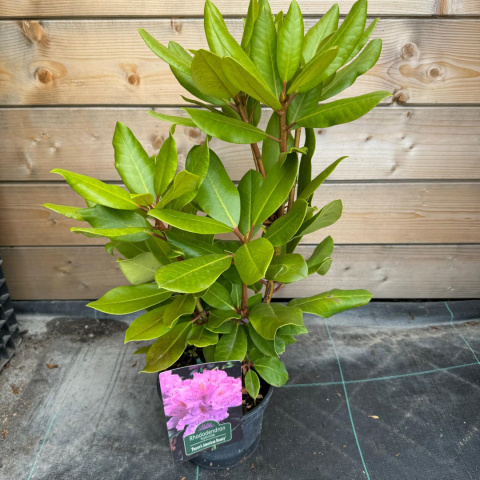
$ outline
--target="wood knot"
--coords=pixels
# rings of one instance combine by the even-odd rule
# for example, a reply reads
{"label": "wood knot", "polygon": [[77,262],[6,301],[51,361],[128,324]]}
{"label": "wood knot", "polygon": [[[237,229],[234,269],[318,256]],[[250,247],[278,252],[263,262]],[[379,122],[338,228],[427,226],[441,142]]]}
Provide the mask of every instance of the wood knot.
{"label": "wood knot", "polygon": [[199,137],[199,131],[196,129],[192,129],[194,128],[190,129],[189,128],[188,134],[190,138],[195,139]]}
{"label": "wood knot", "polygon": [[443,79],[445,75],[445,71],[443,67],[438,65],[433,65],[429,67],[427,71],[427,75],[430,79],[434,81],[438,81]]}
{"label": "wood knot", "polygon": [[171,26],[174,31],[178,33],[181,33],[183,26],[181,22],[175,19],[171,19]]}
{"label": "wood knot", "polygon": [[20,28],[27,39],[34,43],[38,43],[46,47],[48,46],[49,42],[48,36],[41,24],[37,21],[30,21],[24,20],[19,22]]}
{"label": "wood knot", "polygon": [[418,60],[420,56],[420,54],[418,48],[416,44],[412,42],[411,42],[404,45],[401,50],[401,57],[405,60]]}
{"label": "wood knot", "polygon": [[409,98],[409,97],[408,93],[404,90],[401,89],[394,92],[393,97],[393,102],[400,104],[405,104],[408,102]]}
{"label": "wood knot", "polygon": [[127,80],[130,85],[137,86],[140,84],[140,77],[137,73],[133,72],[131,72],[127,74]]}
{"label": "wood knot", "polygon": [[35,75],[38,81],[43,84],[48,85],[49,85],[53,82],[55,78],[53,72],[49,69],[45,67],[40,67],[35,71]]}

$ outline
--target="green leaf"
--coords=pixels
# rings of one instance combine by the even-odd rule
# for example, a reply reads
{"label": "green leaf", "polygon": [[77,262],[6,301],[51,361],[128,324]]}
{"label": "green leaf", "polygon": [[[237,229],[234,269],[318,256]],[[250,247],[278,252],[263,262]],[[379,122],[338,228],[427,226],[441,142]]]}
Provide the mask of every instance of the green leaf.
{"label": "green leaf", "polygon": [[330,268],[332,263],[332,259],[331,258],[327,258],[322,262],[317,271],[318,274],[323,276],[328,272]]}
{"label": "green leaf", "polygon": [[302,325],[303,326],[293,325],[287,325],[278,329],[277,334],[282,336],[289,335],[297,335],[309,333],[306,327]]}
{"label": "green leaf", "polygon": [[199,240],[204,236],[199,235],[194,239],[188,235],[188,232],[183,232],[165,231],[168,240],[182,249],[186,258],[192,258],[210,254],[220,254],[224,253],[221,249],[214,245],[205,241]]}
{"label": "green leaf", "polygon": [[133,353],[134,355],[143,354],[147,354],[151,346],[152,345],[148,345],[139,348]]}
{"label": "green leaf", "polygon": [[190,214],[166,209],[161,210],[155,209],[149,210],[149,215],[154,217],[168,224],[183,230],[190,232],[204,234],[212,234],[227,233],[232,231],[232,228],[214,219],[208,217]]}
{"label": "green leaf", "polygon": [[298,119],[308,115],[311,111],[317,107],[321,97],[322,92],[323,84],[321,84],[309,91],[304,93],[297,94],[294,99],[291,103],[287,111],[287,124],[289,125],[295,123]]}
{"label": "green leaf", "polygon": [[261,174],[255,170],[249,170],[242,178],[238,186],[238,191],[240,195],[241,205],[241,213],[239,227],[240,232],[244,235],[248,233],[253,225],[252,220],[252,214],[253,200],[256,193],[260,190],[263,183],[263,178]]}
{"label": "green leaf", "polygon": [[275,220],[265,233],[265,238],[269,240],[272,245],[276,247],[286,244],[296,233],[302,224],[306,214],[308,203],[304,200],[300,198],[294,202],[291,211]]}
{"label": "green leaf", "polygon": [[[155,273],[164,263],[160,263],[156,257],[151,252],[144,252],[139,255],[129,259],[123,260],[118,260],[117,262],[122,272],[130,283],[137,285],[153,281],[154,279]],[[170,263],[168,259],[166,263]]]}
{"label": "green leaf", "polygon": [[201,298],[209,305],[217,309],[224,310],[233,310],[235,307],[232,301],[231,295],[227,289],[222,285],[218,283],[213,283],[207,291]]}
{"label": "green leaf", "polygon": [[252,363],[257,373],[269,384],[279,387],[285,384],[288,380],[288,373],[282,361],[276,357],[266,356],[256,349],[254,349],[249,352],[248,357]]}
{"label": "green leaf", "polygon": [[166,333],[170,329],[163,323],[163,316],[166,306],[161,306],[145,313],[135,319],[126,331],[125,336],[125,343],[132,341],[138,341],[155,339]]}
{"label": "green leaf", "polygon": [[173,124],[196,128],[198,126],[190,118],[177,116],[168,115],[153,111],[148,111],[149,114],[154,117],[159,119]]}
{"label": "green leaf", "polygon": [[112,142],[115,153],[115,167],[129,191],[133,193],[154,193],[153,177],[154,171],[154,165],[147,153],[128,127],[121,122],[117,122]]}
{"label": "green leaf", "polygon": [[274,280],[283,283],[290,283],[298,281],[308,277],[308,267],[302,255],[298,254],[283,254],[274,256],[265,276],[266,280]]}
{"label": "green leaf", "polygon": [[319,243],[310,257],[307,261],[309,275],[316,272],[320,267],[324,261],[330,257],[333,252],[334,246],[334,242],[331,236],[327,236],[320,244]]}
{"label": "green leaf", "polygon": [[221,222],[234,228],[238,225],[240,217],[240,196],[238,190],[230,179],[222,163],[216,154],[210,150],[210,160],[207,174],[201,186],[195,199],[205,213],[211,217]]}
{"label": "green leaf", "polygon": [[212,310],[210,312],[206,326],[208,329],[217,333],[230,333],[231,328],[229,324],[234,325],[237,324],[232,322],[226,325],[229,325],[226,329],[222,329],[225,325],[227,321],[234,319],[236,320],[241,319],[241,315],[233,310],[228,311],[224,310]]}
{"label": "green leaf", "polygon": [[138,205],[147,206],[147,207],[153,204],[154,202],[154,198],[152,194],[148,193],[143,193],[141,194],[130,194],[130,198]]}
{"label": "green leaf", "polygon": [[93,228],[71,227],[71,232],[85,234],[90,237],[106,237],[115,240],[130,242],[142,241],[148,239],[151,235],[148,233],[151,229],[140,227],[116,228]]}
{"label": "green leaf", "polygon": [[90,302],[87,306],[106,313],[117,315],[121,315],[135,312],[163,302],[173,295],[169,291],[158,289],[154,283],[135,286],[125,286],[117,287],[111,290],[94,302]]}
{"label": "green leaf", "polygon": [[209,287],[224,271],[228,269],[231,263],[231,257],[227,255],[213,254],[190,259],[170,264],[159,269],[155,275],[155,279],[159,287],[164,289],[181,293],[196,293]]}
{"label": "green leaf", "polygon": [[93,207],[82,209],[81,212],[82,218],[95,228],[119,228],[138,227],[151,228],[150,224],[143,215],[133,211],[127,210],[119,210],[103,206],[98,204]]}
{"label": "green leaf", "polygon": [[250,0],[248,11],[244,26],[244,30],[241,43],[241,47],[246,50],[250,43],[251,38],[253,30],[258,14],[259,7],[258,0]]}
{"label": "green leaf", "polygon": [[113,241],[109,243],[114,245],[110,246],[116,249],[119,254],[126,258],[132,258],[144,252],[148,252],[148,249],[145,242],[136,242],[132,243],[124,242]]}
{"label": "green leaf", "polygon": [[364,47],[374,30],[379,20],[379,18],[375,18],[371,23],[365,30],[360,39],[351,53],[347,61],[348,62],[354,58],[360,51]]}
{"label": "green leaf", "polygon": [[245,378],[245,387],[249,395],[254,399],[258,397],[260,389],[260,381],[258,376],[255,371],[251,370],[250,370],[246,373]]}
{"label": "green leaf", "polygon": [[303,51],[303,58],[306,63],[310,61],[314,57],[321,42],[338,28],[339,12],[338,4],[334,4],[322,18],[311,28],[309,30],[305,36]]}
{"label": "green leaf", "polygon": [[174,200],[179,198],[186,194],[187,194],[196,190],[198,185],[199,180],[198,176],[188,172],[185,170],[181,170],[175,177],[172,183],[165,193],[160,202],[155,209],[160,209],[164,207]]}
{"label": "green leaf", "polygon": [[[305,146],[308,150],[307,153],[302,155],[301,157],[299,169],[298,182],[297,192],[302,192],[307,186],[311,182],[312,168],[312,158],[314,154],[316,146],[316,141],[315,134],[314,130],[310,128],[305,128]],[[306,199],[309,205],[311,205],[311,197]]]}
{"label": "green leaf", "polygon": [[295,182],[297,169],[298,165],[298,161],[292,161],[288,160],[281,164],[277,163],[267,175],[262,187],[257,193],[254,199],[252,210],[252,223],[256,226],[260,226],[264,220],[274,213],[286,199]]}
{"label": "green leaf", "polygon": [[261,302],[262,300],[263,295],[262,292],[259,292],[254,295],[249,297],[247,302],[247,306],[248,310],[251,310],[252,309],[254,305]]}
{"label": "green leaf", "polygon": [[163,195],[165,191],[175,176],[178,161],[176,144],[173,135],[175,128],[175,124],[171,129],[168,137],[163,143],[158,154],[157,155],[155,160],[154,179],[154,190],[156,195]]}
{"label": "green leaf", "polygon": [[296,0],[292,0],[288,12],[278,33],[277,48],[277,65],[281,80],[285,82],[289,81],[295,74],[300,64],[302,53],[304,38],[304,27],[302,14]]}
{"label": "green leaf", "polygon": [[222,335],[215,349],[215,361],[221,361],[238,360],[242,361],[245,357],[247,350],[247,338],[244,330],[242,326],[235,324],[235,330],[231,333]]}
{"label": "green leaf", "polygon": [[[232,283],[232,287],[231,294],[234,305],[239,309],[241,305],[242,299],[242,287],[241,283],[242,282],[238,283],[234,282],[236,283]],[[235,267],[235,271],[238,273],[237,269]]]}
{"label": "green leaf", "polygon": [[372,294],[366,290],[361,289],[355,290],[344,290],[335,289],[309,297],[292,299],[288,305],[300,308],[303,312],[315,314],[324,318],[328,318],[336,314],[352,308],[363,306],[371,300]]}
{"label": "green leaf", "polygon": [[44,207],[55,212],[72,219],[83,221],[83,217],[81,214],[82,209],[78,207],[59,205],[48,203],[41,205]]}
{"label": "green leaf", "polygon": [[165,310],[164,315],[164,322],[167,327],[171,327],[177,319],[178,319],[183,315],[189,315],[194,311],[195,307],[195,297],[192,295],[177,295],[170,304],[168,304]]}
{"label": "green leaf", "polygon": [[131,199],[129,194],[121,188],[115,185],[106,184],[91,177],[79,174],[62,169],[53,169],[50,173],[56,173],[61,175],[72,188],[76,192],[87,200],[91,202],[113,208],[124,210],[136,210],[138,207]]}
{"label": "green leaf", "polygon": [[178,360],[183,353],[186,346],[186,338],[192,326],[191,322],[187,321],[178,324],[173,327],[165,334],[153,343],[148,352],[146,358],[146,365],[142,372],[148,373],[152,373],[166,369]]}
{"label": "green leaf", "polygon": [[243,282],[247,285],[252,284],[263,278],[274,253],[274,249],[272,245],[267,239],[262,237],[245,244],[241,246],[235,254],[234,261],[239,274]]}
{"label": "green leaf", "polygon": [[143,29],[139,29],[139,32],[146,44],[152,51],[152,52],[171,66],[185,73],[190,74],[190,62],[183,56],[173,53],[171,49],[169,49],[163,45],[154,38]]}
{"label": "green leaf", "polygon": [[226,116],[219,113],[217,114],[210,112],[197,109],[186,108],[184,109],[191,118],[197,127],[198,127],[207,134],[230,143],[241,144],[252,144],[263,140],[268,137],[263,131],[252,125]]}
{"label": "green leaf", "polygon": [[146,242],[147,247],[150,252],[163,264],[170,263],[171,259],[178,257],[183,255],[183,250],[175,245],[169,243],[162,238],[151,236]]}
{"label": "green leaf", "polygon": [[336,222],[341,216],[343,207],[341,200],[334,200],[321,209],[320,211],[309,220],[305,222],[295,236],[296,237],[300,237],[316,231],[322,228],[328,227]]}
{"label": "green leaf", "polygon": [[294,325],[303,325],[303,319],[302,310],[299,308],[288,307],[278,303],[258,303],[253,307],[249,317],[251,324],[260,335],[267,339],[274,340],[277,329],[285,325],[293,324]]}
{"label": "green leaf", "polygon": [[193,326],[188,334],[187,339],[187,343],[193,345],[200,348],[204,348],[208,346],[215,345],[218,343],[218,334],[212,332],[207,329],[205,324]]}
{"label": "green leaf", "polygon": [[253,328],[252,324],[248,324],[248,332],[253,343],[258,350],[263,354],[268,356],[272,356],[276,357],[278,354],[275,348],[275,340],[268,340],[264,338]]}

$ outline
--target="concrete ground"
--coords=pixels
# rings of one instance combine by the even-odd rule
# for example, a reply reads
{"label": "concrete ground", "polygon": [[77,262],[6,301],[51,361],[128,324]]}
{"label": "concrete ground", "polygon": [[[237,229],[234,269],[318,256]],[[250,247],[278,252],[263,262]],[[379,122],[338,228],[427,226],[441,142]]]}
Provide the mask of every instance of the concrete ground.
{"label": "concrete ground", "polygon": [[480,301],[418,303],[374,303],[327,320],[308,314],[304,320],[310,332],[288,348],[284,358],[291,377],[287,386],[275,391],[265,416],[261,443],[256,453],[240,467],[224,472],[199,470],[189,463],[175,469],[171,460],[161,406],[156,392],[155,375],[138,374],[144,357],[132,355],[137,345],[123,345],[124,332],[131,318],[87,318],[88,313],[75,302],[66,307],[59,303],[53,316],[51,305],[19,304],[19,323],[26,332],[21,349],[0,374],[0,478],[6,480],[67,480],[71,479],[120,480],[286,479],[449,479],[480,479]]}

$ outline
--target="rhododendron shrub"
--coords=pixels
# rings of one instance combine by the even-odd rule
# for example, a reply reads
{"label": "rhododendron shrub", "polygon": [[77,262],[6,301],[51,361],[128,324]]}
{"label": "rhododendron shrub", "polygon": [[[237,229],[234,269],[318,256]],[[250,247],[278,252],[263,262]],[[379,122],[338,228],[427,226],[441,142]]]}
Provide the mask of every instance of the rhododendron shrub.
{"label": "rhododendron shrub", "polygon": [[[369,40],[378,20],[367,25],[367,0],[358,0],[339,26],[339,5],[335,5],[305,33],[302,13],[294,0],[286,13],[273,14],[267,0],[251,0],[240,41],[232,36],[218,9],[208,0],[205,5],[205,43],[188,50],[173,41],[164,46],[144,30],[139,31],[147,46],[171,68],[172,73],[185,90],[183,100],[191,105],[178,117],[157,111],[148,113],[172,126],[158,152],[147,152],[128,127],[118,122],[114,135],[115,165],[125,188],[61,169],[54,170],[88,203],[86,208],[47,204],[51,210],[87,223],[71,229],[81,235],[107,238],[106,250],[117,257],[117,265],[131,285],[116,287],[88,306],[113,315],[144,311],[127,330],[125,341],[151,341],[135,353],[147,354],[144,372],[158,372],[169,368],[190,345],[202,350],[206,361],[242,360],[246,390],[256,399],[262,378],[271,385],[283,385],[289,377],[280,356],[306,329],[303,325],[303,312],[325,317],[366,304],[372,298],[368,290],[335,290],[324,277],[332,265],[333,239],[327,235],[315,249],[295,251],[302,239],[312,242],[311,234],[321,235],[321,230],[334,224],[343,213],[340,198],[325,204],[316,192],[346,157],[318,167],[325,157],[315,157],[316,137],[314,128],[323,129],[358,119],[391,94],[384,90],[351,97],[343,92],[376,63],[381,52],[381,39]],[[247,163],[237,164],[236,175],[243,168],[243,176],[232,181],[216,150],[223,142],[249,145],[253,169],[247,171]],[[289,295],[288,285],[319,274],[326,291],[309,297],[291,299],[287,305],[271,302],[276,291]],[[175,129],[199,129],[206,140],[192,147],[179,171]],[[172,398],[172,426],[189,429],[183,405]],[[192,419],[202,417],[204,405],[199,403]],[[342,92],[341,99],[331,99]]]}

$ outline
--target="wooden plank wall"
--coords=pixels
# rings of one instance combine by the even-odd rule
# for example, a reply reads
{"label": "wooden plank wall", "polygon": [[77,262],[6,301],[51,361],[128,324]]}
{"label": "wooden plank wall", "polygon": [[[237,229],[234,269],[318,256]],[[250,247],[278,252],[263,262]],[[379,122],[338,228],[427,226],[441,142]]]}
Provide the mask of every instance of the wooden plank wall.
{"label": "wooden plank wall", "polygon": [[[344,201],[344,216],[335,226],[307,237],[301,251],[308,256],[313,244],[331,233],[336,241],[333,266],[327,277],[316,276],[280,291],[284,297],[312,294],[331,288],[369,287],[377,298],[477,298],[480,288],[480,0],[369,0],[369,15],[382,17],[374,35],[383,39],[383,52],[377,65],[345,93],[350,96],[376,89],[389,89],[395,96],[355,123],[317,130],[317,151],[314,161],[314,174],[341,155],[350,155],[321,190],[315,200],[319,206],[338,197]],[[100,241],[69,233],[71,222],[40,207],[43,202],[77,204],[80,200],[49,170],[58,166],[113,182],[120,180],[113,167],[112,136],[116,120],[127,123],[152,155],[168,135],[168,126],[146,114],[148,108],[176,115],[184,104],[181,90],[167,67],[148,50],[136,31],[143,27],[165,44],[170,38],[191,49],[206,45],[202,29],[203,1],[173,2],[158,0],[100,2],[96,0],[3,0],[0,4],[0,220],[0,252],[14,299],[92,299],[125,282],[112,257],[105,253]],[[235,181],[252,165],[248,147],[211,142]],[[216,2],[227,18],[227,26],[238,39],[241,33],[241,15],[246,12],[248,0]],[[205,139],[198,130],[179,126],[176,134],[181,164],[190,148]],[[300,0],[308,29],[332,4],[325,0]],[[344,17],[354,0],[340,0],[340,11]],[[273,10],[287,9],[288,1],[271,0]]]}

